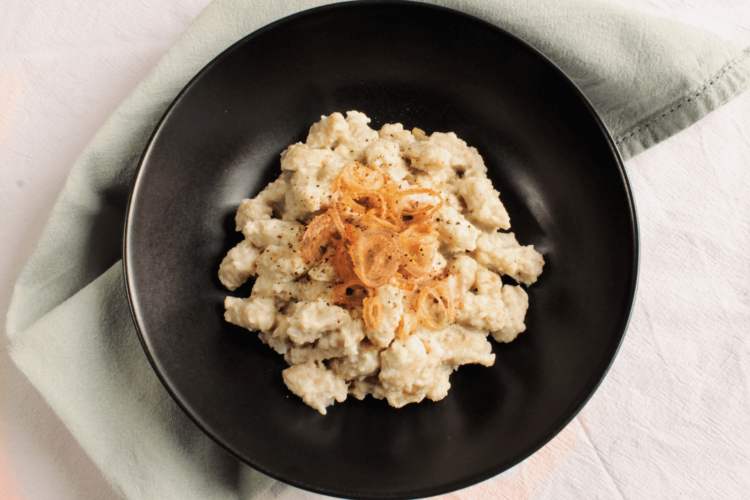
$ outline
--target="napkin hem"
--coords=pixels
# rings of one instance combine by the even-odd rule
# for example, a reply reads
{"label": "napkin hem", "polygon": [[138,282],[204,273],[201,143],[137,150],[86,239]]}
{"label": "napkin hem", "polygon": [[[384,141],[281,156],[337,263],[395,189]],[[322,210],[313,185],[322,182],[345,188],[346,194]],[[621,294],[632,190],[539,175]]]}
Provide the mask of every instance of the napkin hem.
{"label": "napkin hem", "polygon": [[741,56],[729,62],[700,86],[640,121],[634,126],[614,139],[624,161],[633,157],[687,128],[750,88],[750,46],[743,51]]}

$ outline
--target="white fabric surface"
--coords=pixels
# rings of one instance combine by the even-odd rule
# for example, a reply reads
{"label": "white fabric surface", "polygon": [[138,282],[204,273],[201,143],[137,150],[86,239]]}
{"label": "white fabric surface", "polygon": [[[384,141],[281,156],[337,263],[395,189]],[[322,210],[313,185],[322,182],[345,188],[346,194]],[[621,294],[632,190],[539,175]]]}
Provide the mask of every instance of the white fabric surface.
{"label": "white fabric surface", "polygon": [[[445,496],[452,499],[527,498],[746,498],[750,487],[750,318],[750,110],[750,93],[746,93],[685,131],[626,163],[640,216],[642,258],[639,291],[631,325],[615,365],[598,392],[575,421],[546,448],[507,473],[469,489]],[[208,0],[159,1],[81,0],[68,2],[3,0],[0,23],[0,214],[0,311],[5,314],[12,284],[25,261],[71,165],[98,128],[206,4]],[[35,390],[1,350],[0,499],[113,499],[117,496]],[[706,2],[617,0],[621,4],[702,27],[744,47],[750,45],[750,6],[747,2],[711,0]],[[308,499],[318,496],[278,484],[261,498]]]}

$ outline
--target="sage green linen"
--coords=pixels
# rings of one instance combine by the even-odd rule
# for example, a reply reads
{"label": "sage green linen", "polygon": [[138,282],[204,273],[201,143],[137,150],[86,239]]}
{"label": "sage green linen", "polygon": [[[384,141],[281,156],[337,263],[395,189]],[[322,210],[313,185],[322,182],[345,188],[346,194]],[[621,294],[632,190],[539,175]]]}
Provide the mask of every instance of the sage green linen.
{"label": "sage green linen", "polygon": [[[17,282],[7,319],[8,346],[12,358],[53,408],[120,495],[130,499],[250,499],[273,481],[238,462],[202,433],[177,407],[152,371],[138,341],[128,309],[121,263],[122,231],[127,199],[138,159],[156,123],[176,94],[206,63],[243,36],[286,15],[327,3],[313,0],[216,0],[204,11],[107,122],[77,160],[35,250]],[[578,84],[604,119],[626,160],[685,128],[750,87],[750,51],[737,48],[718,37],[692,27],[593,0],[569,0],[550,3],[545,0],[446,0],[433,2],[481,17],[519,36],[548,56]]]}

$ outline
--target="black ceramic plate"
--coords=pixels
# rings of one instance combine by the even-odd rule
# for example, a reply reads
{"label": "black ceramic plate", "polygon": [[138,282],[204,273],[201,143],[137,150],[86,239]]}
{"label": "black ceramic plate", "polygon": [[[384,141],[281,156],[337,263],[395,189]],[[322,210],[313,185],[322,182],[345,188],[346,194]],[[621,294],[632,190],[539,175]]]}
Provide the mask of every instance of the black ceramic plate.
{"label": "black ceramic plate", "polygon": [[[549,441],[572,419],[597,388],[612,362],[624,335],[634,297],[637,271],[637,228],[629,185],[613,142],[590,105],[561,71],[531,47],[492,25],[452,10],[405,2],[357,2],[329,6],[297,14],[259,30],[231,47],[202,70],[175,100],[157,128],[145,152],[135,183],[126,223],[125,266],[132,309],[145,351],[164,385],[190,417],[223,447],[258,470],[292,485],[328,495],[370,499],[424,497],[462,488],[496,475],[523,460]],[[288,145],[305,139],[309,126],[324,114],[356,109],[369,115],[374,129],[393,121],[428,131],[452,131],[479,150],[509,212],[520,243],[535,245],[547,260],[543,275],[529,290],[528,330],[510,345],[493,344],[497,359],[494,367],[465,366],[452,375],[448,398],[394,409],[382,401],[349,399],[322,416],[287,390],[280,376],[286,362],[253,334],[224,322],[222,301],[228,293],[216,279],[220,260],[243,237],[234,231],[234,213],[241,199],[253,196],[280,173],[279,155]],[[248,284],[232,295],[249,296]]]}

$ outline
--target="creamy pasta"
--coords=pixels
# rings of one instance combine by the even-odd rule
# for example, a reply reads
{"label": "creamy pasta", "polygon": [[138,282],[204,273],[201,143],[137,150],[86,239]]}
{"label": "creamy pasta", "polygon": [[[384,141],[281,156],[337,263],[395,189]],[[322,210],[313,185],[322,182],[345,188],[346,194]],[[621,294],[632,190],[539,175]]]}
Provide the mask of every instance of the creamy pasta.
{"label": "creamy pasta", "polygon": [[[259,333],[260,339],[283,356],[290,366],[281,373],[288,388],[310,406],[325,414],[328,406],[351,395],[361,400],[369,394],[397,408],[426,398],[436,401],[447,396],[450,374],[461,365],[475,363],[490,366],[496,361],[488,337],[508,343],[524,330],[529,297],[523,287],[535,283],[545,262],[533,246],[521,246],[510,229],[510,218],[489,178],[481,155],[453,133],[426,134],[419,129],[405,130],[401,124],[386,124],[379,131],[369,128],[369,117],[354,110],[345,115],[334,113],[311,126],[306,142],[291,145],[281,154],[281,175],[254,198],[243,200],[237,210],[236,227],[246,238],[226,255],[218,271],[221,282],[232,291],[254,276],[256,280],[249,298],[226,297],[226,321]],[[504,284],[500,276],[512,278],[517,284]]]}

